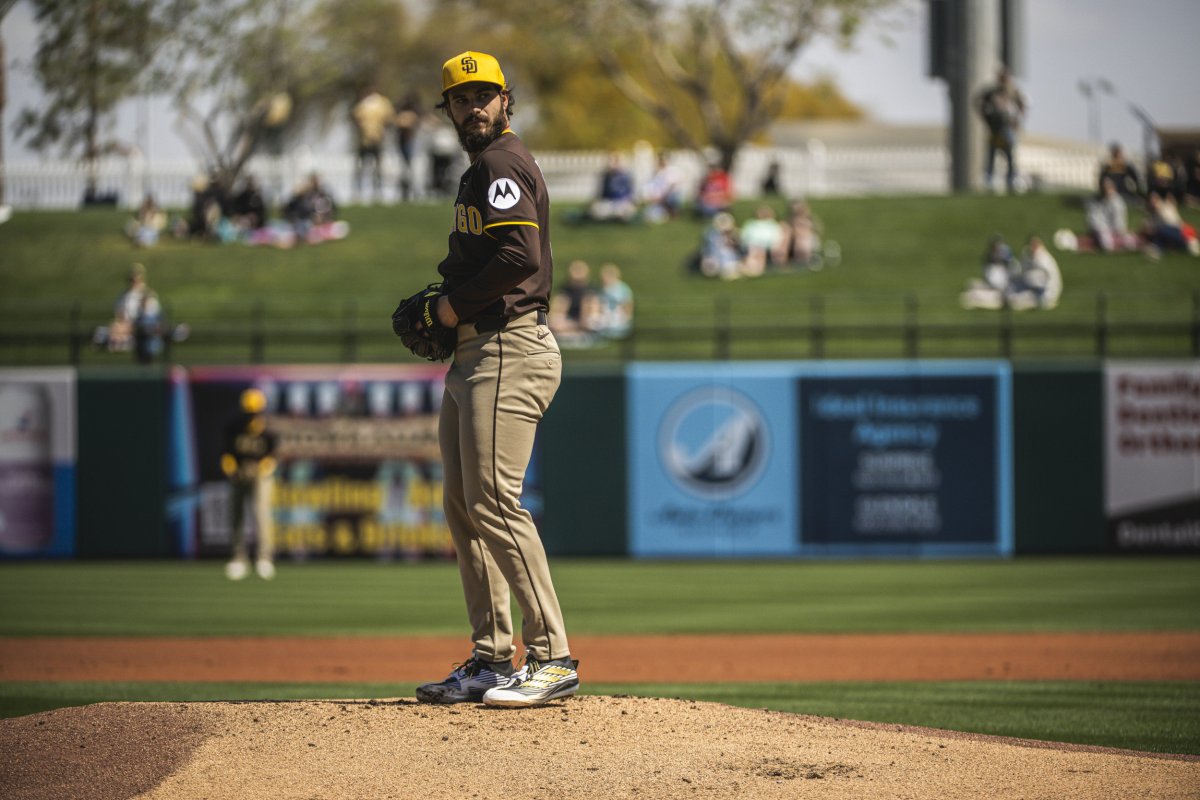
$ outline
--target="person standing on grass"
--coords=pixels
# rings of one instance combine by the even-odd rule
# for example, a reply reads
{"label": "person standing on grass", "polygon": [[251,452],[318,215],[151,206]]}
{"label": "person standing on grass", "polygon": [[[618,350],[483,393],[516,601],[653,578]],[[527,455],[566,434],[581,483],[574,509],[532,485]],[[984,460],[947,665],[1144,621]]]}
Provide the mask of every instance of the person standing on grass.
{"label": "person standing on grass", "polygon": [[988,189],[992,189],[996,155],[1001,154],[1005,157],[1007,165],[1006,185],[1009,195],[1016,190],[1017,167],[1015,162],[1018,134],[1026,112],[1025,97],[1016,86],[1008,69],[1004,67],[998,71],[996,83],[984,91],[978,102],[978,109],[989,131],[989,137],[985,167],[985,179]]}
{"label": "person standing on grass", "polygon": [[265,417],[266,397],[260,389],[248,388],[240,396],[240,413],[226,426],[220,467],[232,485],[231,516],[232,558],[226,566],[226,576],[231,580],[240,580],[250,575],[249,550],[246,540],[246,505],[252,506],[256,530],[256,552],[255,571],[264,581],[275,577],[272,507],[274,485],[276,436],[267,429]]}

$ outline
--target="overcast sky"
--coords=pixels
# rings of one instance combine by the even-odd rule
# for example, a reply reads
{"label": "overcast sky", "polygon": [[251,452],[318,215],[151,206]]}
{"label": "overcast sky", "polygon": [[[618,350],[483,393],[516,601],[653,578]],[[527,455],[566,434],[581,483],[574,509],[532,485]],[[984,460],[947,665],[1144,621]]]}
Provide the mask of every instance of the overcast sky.
{"label": "overcast sky", "polygon": [[[1131,102],[1144,109],[1160,127],[1200,127],[1200,0],[1025,0],[1025,63],[1018,80],[1030,103],[1025,127],[1031,132],[1085,142],[1089,139],[1088,106],[1078,87],[1080,80],[1105,78],[1116,88],[1116,96],[1100,96],[1102,141],[1120,140],[1132,151],[1142,150],[1142,127],[1128,109]],[[879,121],[901,124],[945,124],[949,110],[944,82],[927,77],[926,6],[924,0],[902,0],[900,6],[866,27],[851,51],[843,51],[827,42],[817,42],[805,51],[794,72],[803,79],[825,74],[833,77],[845,93]],[[29,68],[36,47],[37,31],[29,3],[19,1],[0,26],[9,62],[8,103],[4,120],[4,152],[10,163],[38,158],[13,137],[12,127],[20,108],[38,104],[39,94]],[[150,153],[152,158],[188,158],[189,151],[173,132],[173,115],[166,100],[151,105]],[[135,141],[136,104],[123,105],[114,131],[119,139]],[[342,137],[333,147],[346,146]]]}

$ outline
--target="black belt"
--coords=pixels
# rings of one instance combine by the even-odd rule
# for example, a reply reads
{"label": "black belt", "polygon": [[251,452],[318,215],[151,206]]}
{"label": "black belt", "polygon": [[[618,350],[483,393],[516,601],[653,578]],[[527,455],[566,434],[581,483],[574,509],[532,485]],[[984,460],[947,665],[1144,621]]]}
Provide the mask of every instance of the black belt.
{"label": "black belt", "polygon": [[[484,317],[473,323],[477,333],[485,333],[501,331],[505,330],[511,321],[518,317],[500,316],[493,316],[489,317]],[[540,309],[536,310],[537,318],[537,324],[543,326],[547,325],[548,320],[547,311]]]}

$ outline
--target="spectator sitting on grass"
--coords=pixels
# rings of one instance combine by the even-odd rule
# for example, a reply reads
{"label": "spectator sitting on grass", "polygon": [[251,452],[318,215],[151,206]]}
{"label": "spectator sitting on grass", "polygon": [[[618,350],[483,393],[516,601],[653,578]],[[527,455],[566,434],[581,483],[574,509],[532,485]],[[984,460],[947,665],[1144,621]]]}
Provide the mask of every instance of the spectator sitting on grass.
{"label": "spectator sitting on grass", "polygon": [[808,203],[801,199],[791,202],[788,218],[784,224],[784,230],[786,241],[784,247],[784,262],[802,267],[814,266],[819,258],[821,248],[820,223],[812,213]]}
{"label": "spectator sitting on grass", "polygon": [[743,224],[740,233],[740,242],[745,254],[742,270],[748,276],[761,275],[770,266],[774,267],[783,265],[787,259],[787,237],[784,228],[777,219],[775,212],[770,206],[764,204],[757,208],[754,217]]}
{"label": "spectator sitting on grass", "polygon": [[727,280],[739,279],[743,274],[743,255],[738,237],[738,230],[734,217],[727,212],[719,212],[713,216],[711,222],[703,233],[700,250],[699,267],[701,273],[709,277],[717,277]]}
{"label": "spectator sitting on grass", "polygon": [[1029,237],[1021,259],[1019,272],[1010,283],[1006,296],[1006,303],[1015,310],[1024,310],[1036,308],[1048,310],[1057,307],[1062,291],[1063,283],[1060,269],[1055,259],[1050,253],[1039,236],[1034,235]]}
{"label": "spectator sitting on grass", "polygon": [[249,175],[245,180],[242,190],[234,199],[232,203],[232,222],[238,230],[243,232],[256,230],[265,226],[267,219],[267,215],[265,201],[254,175]]}
{"label": "spectator sitting on grass", "polygon": [[990,237],[981,264],[982,277],[969,281],[964,291],[960,296],[960,303],[964,308],[995,309],[1003,307],[1014,276],[1020,271],[1012,251],[1002,235],[998,233]]}
{"label": "spectator sitting on grass", "polygon": [[968,309],[997,309],[1009,307],[1015,310],[1052,309],[1057,306],[1062,290],[1061,272],[1056,261],[1047,249],[1039,236],[1031,235],[1019,262],[1013,257],[1012,252],[1000,235],[996,234],[991,238],[984,260],[984,278],[971,281],[960,297],[961,306]]}
{"label": "spectator sitting on grass", "polygon": [[1177,203],[1182,194],[1182,180],[1185,176],[1181,174],[1177,167],[1181,168],[1181,164],[1174,163],[1163,154],[1150,161],[1147,171],[1147,203],[1151,196],[1157,196],[1161,199],[1173,198]]}
{"label": "spectator sitting on grass", "polygon": [[669,162],[666,153],[659,153],[657,169],[643,190],[644,216],[649,223],[660,223],[675,218],[678,214],[681,203],[681,181],[678,171]]}
{"label": "spectator sitting on grass", "polygon": [[1194,255],[1200,255],[1200,246],[1195,229],[1183,221],[1173,197],[1152,192],[1147,197],[1147,209],[1142,231],[1146,243],[1145,248],[1146,255],[1155,260],[1161,257],[1163,251],[1172,250],[1188,252]]}
{"label": "spectator sitting on grass", "polygon": [[632,176],[626,167],[620,154],[613,152],[609,154],[607,166],[601,176],[601,184],[598,196],[591,204],[588,211],[588,217],[595,221],[610,221],[631,222],[637,214],[638,208],[635,198],[634,185]]}
{"label": "spectator sitting on grass", "polygon": [[118,298],[114,305],[113,319],[106,332],[106,338],[96,337],[97,344],[105,344],[110,351],[133,351],[135,360],[140,363],[151,363],[163,350],[163,330],[162,307],[156,292],[147,285],[145,267],[138,262],[131,266],[128,279],[128,287]]}
{"label": "spectator sitting on grass", "polygon": [[633,291],[621,278],[621,271],[615,264],[607,263],[600,270],[601,284],[600,291],[594,295],[596,299],[594,316],[590,321],[589,326],[604,338],[620,338],[628,335],[632,326],[633,312]]}
{"label": "spectator sitting on grass", "polygon": [[226,198],[221,184],[215,173],[211,175],[196,175],[191,182],[192,200],[189,219],[173,231],[177,237],[213,241],[219,239],[219,226],[226,213]]}
{"label": "spectator sitting on grass", "polygon": [[1110,146],[1109,158],[1101,164],[1099,179],[1099,189],[1103,194],[1103,185],[1106,180],[1111,181],[1122,196],[1129,198],[1138,198],[1141,194],[1141,188],[1139,176],[1136,168],[1125,159],[1122,147],[1119,143],[1114,142]]}
{"label": "spectator sitting on grass", "polygon": [[167,224],[167,215],[157,204],[151,194],[147,194],[135,215],[126,225],[125,232],[137,247],[150,247],[157,244],[160,234]]}
{"label": "spectator sitting on grass", "polygon": [[577,259],[568,264],[567,279],[560,289],[553,297],[550,304],[549,325],[557,337],[568,337],[587,330],[584,316],[590,299],[594,293],[590,280],[590,267],[586,261]]}
{"label": "spectator sitting on grass", "polygon": [[1191,154],[1191,157],[1186,166],[1186,174],[1184,182],[1184,204],[1189,207],[1200,207],[1200,148]]}
{"label": "spectator sitting on grass", "polygon": [[733,193],[732,182],[728,172],[717,163],[713,163],[709,167],[699,187],[696,203],[696,214],[705,219],[711,219],[717,214],[730,211],[733,201]]}
{"label": "spectator sitting on grass", "polygon": [[318,175],[314,173],[297,191],[285,206],[284,213],[286,219],[293,229],[297,241],[312,244],[345,238],[349,231],[348,223],[336,219],[337,207],[332,195],[324,188]]}
{"label": "spectator sitting on grass", "polygon": [[1088,231],[1080,236],[1065,228],[1055,232],[1054,245],[1060,250],[1071,252],[1120,252],[1137,250],[1141,246],[1138,236],[1128,230],[1128,219],[1126,202],[1112,178],[1103,178],[1100,197],[1087,201],[1085,206]]}

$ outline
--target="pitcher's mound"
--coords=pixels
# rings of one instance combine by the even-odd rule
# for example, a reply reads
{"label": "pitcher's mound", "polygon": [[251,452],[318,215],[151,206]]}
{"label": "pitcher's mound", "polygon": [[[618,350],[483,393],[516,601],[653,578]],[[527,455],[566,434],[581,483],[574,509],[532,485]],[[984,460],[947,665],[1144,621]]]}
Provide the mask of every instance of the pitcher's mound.
{"label": "pitcher's mound", "polygon": [[682,700],[584,696],[533,709],[503,710],[476,705],[426,706],[412,700],[179,703],[105,703],[0,721],[0,783],[7,798],[156,798],[221,800],[362,798],[366,799],[539,797],[668,800],[680,798],[1041,798],[1108,799],[1118,797],[1195,798],[1200,784],[1200,760],[1099,749],[1041,744],[889,725],[876,725]]}

